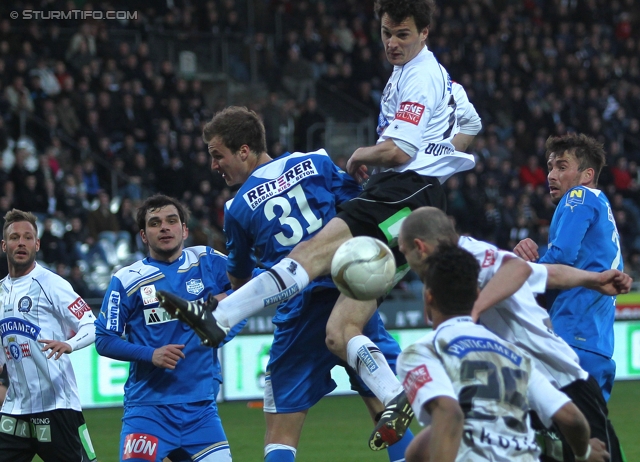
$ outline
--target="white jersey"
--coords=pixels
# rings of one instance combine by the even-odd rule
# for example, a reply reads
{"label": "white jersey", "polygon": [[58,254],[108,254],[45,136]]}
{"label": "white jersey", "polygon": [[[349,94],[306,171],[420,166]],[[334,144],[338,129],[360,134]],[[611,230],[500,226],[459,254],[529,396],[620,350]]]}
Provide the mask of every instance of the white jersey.
{"label": "white jersey", "polygon": [[[412,157],[407,163],[391,169],[398,172],[412,170],[422,175],[437,177],[442,183],[453,174],[473,168],[475,161],[472,155],[456,151],[451,140],[460,130],[457,114],[467,112],[457,109],[457,103],[452,91],[452,81],[448,73],[438,62],[431,51],[425,46],[417,56],[403,66],[395,66],[392,74],[383,92],[377,130],[379,136],[378,143],[390,139],[397,140],[399,145],[410,145],[414,150],[406,153]],[[460,98],[462,104],[471,104],[467,98]]]}
{"label": "white jersey", "polygon": [[64,353],[58,360],[46,358],[51,352],[41,352],[43,345],[36,340],[43,339],[65,341],[74,336],[81,326],[94,323],[95,319],[89,306],[72,288],[66,280],[36,263],[35,268],[25,276],[13,279],[7,275],[0,283],[0,296],[2,300],[2,310],[0,314],[0,332],[10,383],[6,398],[2,407],[2,412],[15,415],[30,414],[59,409],[73,409],[81,412],[81,408],[76,381],[69,355]]}
{"label": "white jersey", "polygon": [[[551,321],[547,312],[537,304],[534,293],[544,293],[546,289],[547,271],[543,265],[530,263],[533,273],[525,284],[513,295],[483,313],[480,317],[480,322],[495,334],[525,350],[533,358],[535,367],[557,388],[561,388],[577,380],[588,378],[588,373],[579,366],[579,358],[572,348],[553,331]],[[459,239],[459,246],[473,254],[480,265],[479,286],[482,290],[507,258],[520,258],[510,252],[498,249],[493,245],[464,236]]]}
{"label": "white jersey", "polygon": [[429,425],[432,421],[425,405],[436,397],[449,397],[458,401],[465,415],[463,435],[456,461],[461,462],[489,461],[500,462],[533,462],[538,460],[539,449],[535,441],[535,433],[531,427],[528,412],[531,408],[535,410],[543,423],[549,427],[552,417],[569,399],[565,394],[557,390],[533,367],[527,354],[472,321],[470,316],[449,319],[437,328],[403,351],[398,358],[397,366],[398,374],[417,418],[422,425]]}

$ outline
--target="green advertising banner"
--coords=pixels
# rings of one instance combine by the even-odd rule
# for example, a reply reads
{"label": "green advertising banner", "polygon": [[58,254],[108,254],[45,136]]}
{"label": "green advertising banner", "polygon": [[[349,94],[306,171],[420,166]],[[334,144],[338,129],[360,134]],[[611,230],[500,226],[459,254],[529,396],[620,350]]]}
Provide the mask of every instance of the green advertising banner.
{"label": "green advertising banner", "polygon": [[[222,397],[226,400],[243,400],[262,399],[264,386],[265,372],[273,335],[246,335],[237,337],[222,348],[221,356],[224,381],[222,389]],[[70,357],[74,367],[82,406],[86,408],[97,407],[122,406],[123,401],[123,388],[128,376],[128,363],[114,360],[97,355],[94,345],[74,352]],[[616,342],[614,356],[617,365],[616,380],[640,379],[640,321],[619,321],[614,324],[614,330]],[[415,342],[429,331],[428,329],[404,329],[389,331],[403,349]],[[332,394],[352,394],[347,374],[342,367],[335,367],[331,374],[338,387]]]}

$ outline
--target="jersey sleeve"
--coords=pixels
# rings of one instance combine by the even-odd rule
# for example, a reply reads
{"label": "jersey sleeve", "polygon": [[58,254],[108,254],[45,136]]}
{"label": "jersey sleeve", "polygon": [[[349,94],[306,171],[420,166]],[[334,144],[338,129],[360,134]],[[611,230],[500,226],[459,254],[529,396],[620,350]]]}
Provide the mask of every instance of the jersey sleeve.
{"label": "jersey sleeve", "polygon": [[130,301],[120,279],[113,275],[104,297],[99,316],[95,322],[96,328],[96,349],[100,355],[123,361],[144,361],[151,362],[155,349],[144,345],[135,345],[121,338],[128,320],[129,312],[134,307],[129,306]]}
{"label": "jersey sleeve", "polygon": [[[557,223],[555,236],[547,251],[539,261],[541,263],[559,263],[571,266],[576,262],[581,245],[587,231],[591,225],[597,212],[594,209],[593,205],[586,200],[580,204],[571,198],[571,190],[563,198],[558,207],[564,207]],[[583,197],[588,195],[583,191]]]}
{"label": "jersey sleeve", "polygon": [[227,238],[226,246],[229,253],[226,267],[226,271],[233,276],[240,279],[244,279],[249,277],[256,264],[256,260],[253,254],[253,240],[243,225],[238,221],[229,207],[225,210],[224,227],[225,234]]}
{"label": "jersey sleeve", "polygon": [[82,326],[94,323],[95,319],[90,307],[83,298],[77,294],[66,280],[61,278],[55,281],[55,287],[51,290],[50,295],[54,310],[60,313],[65,323],[74,334],[68,335],[66,339],[70,338],[77,333]]}
{"label": "jersey sleeve", "polygon": [[533,293],[540,294],[545,293],[546,289],[547,282],[548,276],[548,272],[547,267],[539,263],[527,262],[532,270],[532,272],[527,281],[527,282]]}
{"label": "jersey sleeve", "polygon": [[527,390],[527,395],[530,406],[535,410],[543,424],[547,427],[550,427],[552,423],[552,418],[555,413],[570,400],[568,396],[554,387],[537,369],[532,368]]}
{"label": "jersey sleeve", "polygon": [[481,119],[472,103],[469,101],[468,96],[463,86],[456,82],[452,82],[452,91],[456,104],[456,114],[460,128],[460,133],[475,136],[480,130],[482,128]]}
{"label": "jersey sleeve", "polygon": [[406,349],[398,356],[397,369],[399,378],[420,424],[425,426],[430,424],[431,417],[427,410],[427,404],[435,398],[443,396],[450,397],[458,401],[453,385],[442,364],[435,354],[423,344],[413,344]]}

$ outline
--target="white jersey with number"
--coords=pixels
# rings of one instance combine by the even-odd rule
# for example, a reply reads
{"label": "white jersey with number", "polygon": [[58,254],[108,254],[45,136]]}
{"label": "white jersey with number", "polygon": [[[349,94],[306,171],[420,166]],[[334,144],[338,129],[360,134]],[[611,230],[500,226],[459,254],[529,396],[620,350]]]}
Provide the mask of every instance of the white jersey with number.
{"label": "white jersey with number", "polygon": [[490,461],[499,462],[533,462],[538,460],[539,449],[535,442],[535,434],[531,427],[528,414],[529,409],[535,410],[543,423],[548,426],[552,417],[569,399],[565,394],[557,390],[533,367],[527,354],[513,345],[501,339],[482,326],[474,323],[470,317],[456,317],[448,320],[402,352],[398,359],[397,370],[418,421],[423,425],[428,425],[432,422],[426,406],[432,399],[439,397],[449,397],[458,401],[465,415],[463,436],[456,460],[460,462]]}
{"label": "white jersey with number", "polygon": [[8,370],[10,385],[1,412],[16,415],[37,413],[57,409],[68,409],[81,410],[76,380],[68,354],[63,354],[58,360],[46,358],[50,352],[41,351],[43,345],[37,341],[43,339],[65,341],[73,337],[82,325],[94,323],[95,318],[86,302],[74,291],[69,283],[61,277],[36,263],[35,268],[25,276],[13,279],[7,275],[0,283],[0,295],[2,302],[0,317],[0,328],[5,366]]}
{"label": "white jersey with number", "polygon": [[[456,115],[467,111],[457,110],[457,103],[452,91],[452,81],[446,69],[440,65],[431,51],[425,46],[415,58],[402,66],[395,66],[392,74],[383,92],[377,130],[379,135],[378,144],[390,138],[409,145],[413,147],[413,152],[406,152],[413,158],[408,162],[392,169],[399,172],[412,170],[422,175],[437,177],[442,183],[453,174],[473,168],[475,161],[472,155],[456,151],[452,143],[453,137],[461,130]],[[460,98],[461,104],[472,105],[467,98]]]}
{"label": "white jersey with number", "polygon": [[[586,379],[589,374],[580,367],[578,357],[572,348],[553,331],[551,321],[547,312],[537,304],[534,294],[544,293],[546,289],[547,271],[543,265],[530,263],[533,271],[527,282],[513,295],[483,313],[480,317],[480,322],[495,334],[525,350],[533,358],[535,367],[557,388],[563,387],[579,379]],[[507,259],[520,258],[510,252],[498,249],[493,245],[464,236],[459,239],[459,246],[473,254],[480,265],[479,286],[482,290]]]}

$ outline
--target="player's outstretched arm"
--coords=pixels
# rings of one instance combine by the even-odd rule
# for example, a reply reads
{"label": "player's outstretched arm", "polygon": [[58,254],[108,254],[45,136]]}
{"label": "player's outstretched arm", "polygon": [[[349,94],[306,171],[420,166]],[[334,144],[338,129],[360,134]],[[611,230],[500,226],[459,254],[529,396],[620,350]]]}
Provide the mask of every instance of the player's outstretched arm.
{"label": "player's outstretched arm", "polygon": [[596,438],[589,439],[590,429],[587,420],[577,407],[571,402],[567,402],[553,415],[552,419],[558,426],[574,453],[576,461],[602,462],[608,461],[610,456],[604,443]]}
{"label": "player's outstretched arm", "polygon": [[616,295],[630,292],[633,279],[627,274],[615,269],[606,270],[601,273],[582,270],[564,265],[558,264],[544,264],[548,271],[547,289],[568,289],[580,286],[597,291],[605,295]]}
{"label": "player's outstretched arm", "polygon": [[464,425],[464,415],[457,401],[451,397],[441,396],[429,401],[426,405],[428,411],[431,415],[432,425],[415,436],[405,452],[406,462],[426,462],[430,461],[449,462],[454,462],[458,452]]}
{"label": "player's outstretched arm", "polygon": [[491,279],[481,291],[474,305],[471,316],[475,322],[482,313],[496,304],[508,298],[520,289],[530,276],[532,271],[531,267],[524,260],[517,258],[507,258],[505,255],[505,260],[498,270]]}

